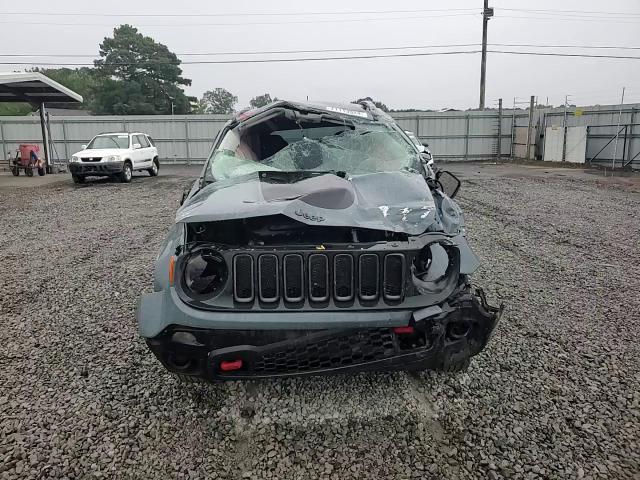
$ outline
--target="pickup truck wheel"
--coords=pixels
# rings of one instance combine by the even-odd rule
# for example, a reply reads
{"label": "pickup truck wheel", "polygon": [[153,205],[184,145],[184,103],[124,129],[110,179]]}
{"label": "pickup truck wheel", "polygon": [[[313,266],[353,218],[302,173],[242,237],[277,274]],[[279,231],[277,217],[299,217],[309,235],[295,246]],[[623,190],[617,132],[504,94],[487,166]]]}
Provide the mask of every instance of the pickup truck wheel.
{"label": "pickup truck wheel", "polygon": [[125,183],[130,183],[132,178],[132,168],[131,163],[127,161],[123,164],[123,169],[119,176],[120,182]]}
{"label": "pickup truck wheel", "polygon": [[72,175],[72,179],[75,184],[81,184],[85,183],[85,177],[74,175]]}
{"label": "pickup truck wheel", "polygon": [[32,177],[33,175],[33,169],[29,167],[27,168],[25,168],[25,173],[28,177]]}
{"label": "pickup truck wheel", "polygon": [[153,162],[152,167],[147,170],[150,176],[154,177],[158,175],[159,167],[159,163],[157,159],[154,159]]}

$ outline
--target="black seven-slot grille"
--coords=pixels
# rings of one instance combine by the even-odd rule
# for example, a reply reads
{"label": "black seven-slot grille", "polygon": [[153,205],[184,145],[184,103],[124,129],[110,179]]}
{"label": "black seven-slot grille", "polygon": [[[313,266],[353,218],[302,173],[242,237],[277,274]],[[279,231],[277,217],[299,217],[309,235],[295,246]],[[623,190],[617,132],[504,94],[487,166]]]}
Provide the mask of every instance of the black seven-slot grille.
{"label": "black seven-slot grille", "polygon": [[364,253],[360,254],[342,253],[330,254],[324,253],[276,255],[272,253],[254,254],[236,254],[233,259],[233,290],[235,302],[250,303],[257,297],[261,303],[275,303],[283,300],[287,303],[295,304],[307,301],[313,304],[322,304],[332,299],[337,304],[349,304],[357,298],[364,303],[376,302],[381,297],[390,302],[402,300],[407,269],[405,256],[401,253]]}

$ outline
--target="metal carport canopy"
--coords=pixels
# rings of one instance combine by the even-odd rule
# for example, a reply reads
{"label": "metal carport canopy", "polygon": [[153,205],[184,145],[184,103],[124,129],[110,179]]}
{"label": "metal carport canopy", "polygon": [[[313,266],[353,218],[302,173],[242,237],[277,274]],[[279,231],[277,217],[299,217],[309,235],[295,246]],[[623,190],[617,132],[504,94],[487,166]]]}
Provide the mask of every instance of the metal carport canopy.
{"label": "metal carport canopy", "polygon": [[83,103],[82,96],[45,76],[45,75],[35,72],[21,72],[19,73],[0,73],[0,102],[27,102],[39,106],[43,103]]}
{"label": "metal carport canopy", "polygon": [[38,72],[20,72],[18,73],[0,73],[0,102],[26,102],[39,108],[44,153],[47,169],[51,174],[51,163],[49,151],[49,131],[47,127],[47,119],[45,107],[45,103],[59,105],[83,103],[82,96]]}

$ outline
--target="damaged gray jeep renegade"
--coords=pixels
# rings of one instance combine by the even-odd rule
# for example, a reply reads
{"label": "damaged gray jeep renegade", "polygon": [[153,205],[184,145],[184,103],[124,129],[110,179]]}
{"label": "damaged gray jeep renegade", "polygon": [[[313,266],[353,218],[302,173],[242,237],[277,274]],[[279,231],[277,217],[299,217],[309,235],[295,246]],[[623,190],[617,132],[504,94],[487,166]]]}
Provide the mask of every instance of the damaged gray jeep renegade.
{"label": "damaged gray jeep renegade", "polygon": [[488,305],[482,290],[471,285],[470,276],[480,264],[466,241],[462,211],[453,200],[461,183],[447,171],[433,172],[426,158],[391,118],[368,101],[360,104],[314,104],[277,101],[263,108],[238,114],[222,128],[199,178],[184,195],[174,223],[158,254],[154,274],[154,293],[143,295],[138,307],[139,332],[163,366],[183,379],[230,380],[376,370],[463,370],[488,343],[503,309]]}

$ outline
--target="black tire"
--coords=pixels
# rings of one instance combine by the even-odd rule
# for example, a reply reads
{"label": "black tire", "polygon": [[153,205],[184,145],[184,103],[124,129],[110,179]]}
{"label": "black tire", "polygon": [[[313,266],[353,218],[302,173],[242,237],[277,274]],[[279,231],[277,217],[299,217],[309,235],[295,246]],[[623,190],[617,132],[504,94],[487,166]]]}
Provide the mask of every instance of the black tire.
{"label": "black tire", "polygon": [[123,170],[122,171],[119,175],[119,179],[121,183],[130,183],[132,178],[132,166],[130,162],[126,161],[123,166]]}
{"label": "black tire", "polygon": [[11,171],[13,175],[14,176],[19,176],[20,174],[20,170],[17,166],[13,166],[11,167]]}
{"label": "black tire", "polygon": [[81,184],[85,183],[85,177],[82,176],[72,175],[72,179],[75,184]]}
{"label": "black tire", "polygon": [[159,163],[157,158],[153,160],[153,166],[147,170],[150,176],[154,177],[158,175],[159,167]]}
{"label": "black tire", "polygon": [[26,169],[25,167],[25,172],[26,176],[31,177],[33,177],[33,169],[31,167],[27,167]]}
{"label": "black tire", "polygon": [[39,177],[40,176],[44,176],[46,173],[46,171],[44,167],[42,167],[37,169]]}

